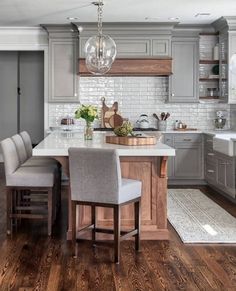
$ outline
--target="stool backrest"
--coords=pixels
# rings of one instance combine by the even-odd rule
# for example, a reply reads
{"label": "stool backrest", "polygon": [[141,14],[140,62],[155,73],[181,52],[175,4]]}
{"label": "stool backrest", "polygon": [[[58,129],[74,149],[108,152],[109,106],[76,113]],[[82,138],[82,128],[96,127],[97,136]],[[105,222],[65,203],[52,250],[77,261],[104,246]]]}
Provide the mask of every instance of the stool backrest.
{"label": "stool backrest", "polygon": [[13,141],[15,144],[16,148],[20,163],[22,164],[26,161],[28,157],[27,158],[27,154],[24,142],[22,138],[19,134],[17,134],[11,137]]}
{"label": "stool backrest", "polygon": [[26,151],[27,153],[27,158],[33,157],[32,156],[32,143],[30,135],[29,136],[28,132],[24,131],[20,133],[20,135],[22,138],[24,142]]}
{"label": "stool backrest", "polygon": [[122,182],[121,175],[120,163],[118,154],[116,150],[110,149],[77,148],[69,148],[69,162],[70,176],[71,200],[80,201],[102,203],[109,203],[116,204],[119,200],[119,191]]}
{"label": "stool backrest", "polygon": [[20,162],[18,156],[15,144],[11,138],[7,138],[2,141],[1,142],[2,151],[3,155],[5,171],[6,178],[7,180],[7,176],[10,175],[15,172],[16,169],[20,166]]}

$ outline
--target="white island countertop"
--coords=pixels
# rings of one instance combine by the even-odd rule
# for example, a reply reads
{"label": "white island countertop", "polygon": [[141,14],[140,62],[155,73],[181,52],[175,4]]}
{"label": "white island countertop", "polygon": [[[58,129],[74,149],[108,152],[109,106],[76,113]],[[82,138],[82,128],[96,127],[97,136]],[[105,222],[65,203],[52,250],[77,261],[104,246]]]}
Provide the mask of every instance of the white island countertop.
{"label": "white island countertop", "polygon": [[[105,142],[105,136],[111,134],[104,132],[94,132],[93,140],[89,141],[85,141],[82,132],[71,132],[55,131],[49,135],[33,149],[33,156],[68,156],[68,148],[72,147],[89,148],[108,148],[117,149],[120,156],[175,156],[175,149],[172,148],[160,142],[155,145],[135,146],[126,146],[122,145],[110,144]],[[146,135],[154,135],[156,134],[149,133]]]}

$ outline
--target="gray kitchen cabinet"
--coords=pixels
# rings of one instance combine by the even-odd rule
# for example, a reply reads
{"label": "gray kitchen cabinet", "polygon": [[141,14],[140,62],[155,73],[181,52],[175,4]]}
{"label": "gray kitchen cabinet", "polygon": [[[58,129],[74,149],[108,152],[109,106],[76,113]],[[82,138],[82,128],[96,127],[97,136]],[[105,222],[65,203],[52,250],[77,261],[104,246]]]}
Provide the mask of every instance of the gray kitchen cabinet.
{"label": "gray kitchen cabinet", "polygon": [[161,38],[162,37],[155,39],[152,40],[152,56],[158,56],[163,57],[167,56],[166,57],[171,55],[170,48],[171,39],[167,37],[165,38],[163,37]]}
{"label": "gray kitchen cabinet", "polygon": [[174,74],[170,77],[169,102],[198,102],[198,94],[197,90],[198,86],[198,40],[181,40],[181,38],[177,40],[172,40],[172,51],[173,65],[172,69]]}
{"label": "gray kitchen cabinet", "polygon": [[72,25],[46,25],[43,27],[47,30],[49,37],[49,102],[79,102],[78,87],[78,77],[77,72],[78,60],[78,32],[74,29]]}
{"label": "gray kitchen cabinet", "polygon": [[[113,37],[117,47],[117,57],[122,58],[153,57],[165,57],[170,56],[170,42],[171,38],[169,36],[157,37],[155,38],[143,36],[144,37],[121,37],[115,36],[117,37]],[[88,37],[81,36],[80,39],[80,57],[85,59],[84,47]]]}
{"label": "gray kitchen cabinet", "polygon": [[168,145],[174,147],[176,150],[176,156],[172,158],[169,158],[168,163],[168,176],[169,180],[184,181],[187,183],[190,181],[199,180],[203,179],[203,153],[202,138],[201,134],[193,134],[177,133],[175,134],[165,134],[164,142]]}
{"label": "gray kitchen cabinet", "polygon": [[221,153],[217,152],[213,150],[213,135],[204,134],[204,144],[205,166],[205,179],[208,184],[217,190],[218,190],[224,194],[229,196],[235,198],[236,191],[235,187],[236,187],[235,179],[236,175],[235,166],[235,158],[227,156]]}
{"label": "gray kitchen cabinet", "polygon": [[202,148],[201,144],[193,144],[186,142],[182,144],[179,144],[175,143],[176,153],[177,151],[176,156],[174,162],[174,168],[175,178],[190,179],[188,178],[195,179],[201,179],[202,177],[202,164],[201,160],[202,152]]}
{"label": "gray kitchen cabinet", "polygon": [[235,165],[234,158],[223,155],[217,152],[216,157],[217,168],[216,183],[216,187],[217,187],[225,193],[230,196],[234,198],[235,198]]}
{"label": "gray kitchen cabinet", "polygon": [[[147,38],[123,37],[122,38],[118,37],[113,37],[117,47],[117,57],[125,57],[129,58],[134,57],[146,57],[151,56],[151,39]],[[80,56],[81,58],[85,58],[84,46],[88,38],[88,37],[80,37]]]}
{"label": "gray kitchen cabinet", "polygon": [[77,39],[49,39],[49,65],[50,63],[49,72],[49,102],[79,102],[78,89],[77,62]]}

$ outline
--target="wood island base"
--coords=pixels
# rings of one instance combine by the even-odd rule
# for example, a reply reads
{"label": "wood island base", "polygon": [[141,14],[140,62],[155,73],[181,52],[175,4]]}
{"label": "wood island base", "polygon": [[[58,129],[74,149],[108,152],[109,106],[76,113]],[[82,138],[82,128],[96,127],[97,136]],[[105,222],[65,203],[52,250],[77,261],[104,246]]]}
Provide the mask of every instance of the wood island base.
{"label": "wood island base", "polygon": [[[167,171],[167,157],[139,157],[120,157],[121,162],[122,176],[126,178],[136,179],[142,181],[141,217],[141,240],[169,240],[169,232],[167,228],[167,179],[166,175]],[[97,218],[97,227],[106,228],[113,228],[112,210],[107,208],[98,207],[96,216]],[[122,222],[121,224],[124,229],[133,228],[134,218],[134,210],[132,205],[127,205],[122,208]],[[79,206],[78,213],[78,229],[83,228],[91,223],[90,207],[86,206]],[[65,173],[69,176],[69,172],[68,157],[53,157],[60,162]],[[71,206],[68,202],[68,226],[67,239],[71,240]],[[70,201],[70,194],[68,189],[68,201]]]}

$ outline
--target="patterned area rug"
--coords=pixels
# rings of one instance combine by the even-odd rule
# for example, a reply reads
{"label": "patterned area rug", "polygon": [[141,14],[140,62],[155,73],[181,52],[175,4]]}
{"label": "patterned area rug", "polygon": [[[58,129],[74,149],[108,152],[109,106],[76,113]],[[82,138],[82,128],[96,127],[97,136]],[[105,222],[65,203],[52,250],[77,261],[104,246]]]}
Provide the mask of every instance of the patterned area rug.
{"label": "patterned area rug", "polygon": [[184,243],[236,243],[236,219],[217,204],[206,196],[198,189],[168,189],[168,219],[177,232]]}

